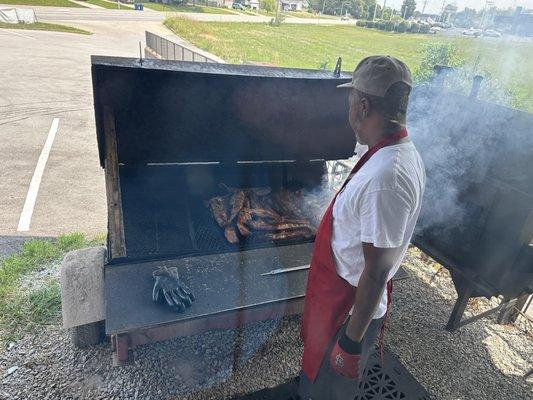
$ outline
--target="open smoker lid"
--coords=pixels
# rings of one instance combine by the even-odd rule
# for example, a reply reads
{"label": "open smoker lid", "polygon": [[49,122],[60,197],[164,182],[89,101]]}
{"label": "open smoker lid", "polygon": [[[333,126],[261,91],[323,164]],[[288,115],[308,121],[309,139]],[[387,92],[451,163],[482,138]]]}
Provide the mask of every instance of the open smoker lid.
{"label": "open smoker lid", "polygon": [[92,56],[92,72],[96,123],[101,165],[104,165],[104,146],[103,117],[105,108],[109,107],[114,114],[119,163],[132,164],[186,162],[339,159],[351,157],[355,145],[355,138],[348,122],[348,91],[335,87],[351,78],[345,74],[336,79],[330,71],[321,71],[205,63],[147,60],[127,58]]}

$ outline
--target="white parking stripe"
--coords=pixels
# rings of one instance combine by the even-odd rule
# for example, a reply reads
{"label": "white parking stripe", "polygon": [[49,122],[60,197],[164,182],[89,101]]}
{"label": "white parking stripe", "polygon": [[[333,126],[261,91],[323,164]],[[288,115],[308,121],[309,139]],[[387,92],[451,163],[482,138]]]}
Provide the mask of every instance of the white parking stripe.
{"label": "white parking stripe", "polygon": [[31,181],[21,215],[19,221],[17,231],[29,231],[32,216],[43,173],[45,168],[48,157],[59,126],[59,118],[54,118],[48,134],[47,138],[40,155]]}
{"label": "white parking stripe", "polygon": [[34,37],[33,37],[16,32],[14,30],[4,29],[2,30],[0,30],[0,33],[12,34],[13,35],[23,37],[27,39],[38,40]]}

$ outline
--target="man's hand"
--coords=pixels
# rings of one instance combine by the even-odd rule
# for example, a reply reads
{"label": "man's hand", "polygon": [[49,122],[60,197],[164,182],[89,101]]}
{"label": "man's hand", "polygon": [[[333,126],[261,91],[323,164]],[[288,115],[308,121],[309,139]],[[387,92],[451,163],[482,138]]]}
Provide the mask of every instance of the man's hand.
{"label": "man's hand", "polygon": [[338,374],[346,377],[350,379],[358,379],[359,375],[360,363],[362,347],[360,342],[351,341],[344,332],[333,348],[330,357],[330,365],[333,371]]}

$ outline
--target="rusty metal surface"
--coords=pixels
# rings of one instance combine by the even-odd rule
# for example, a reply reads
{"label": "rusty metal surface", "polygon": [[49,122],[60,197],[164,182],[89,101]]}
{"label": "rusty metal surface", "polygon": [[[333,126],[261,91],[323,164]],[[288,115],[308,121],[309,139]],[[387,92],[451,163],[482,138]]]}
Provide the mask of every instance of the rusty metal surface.
{"label": "rusty metal surface", "polygon": [[170,324],[160,325],[127,333],[129,340],[129,346],[132,347],[154,342],[167,340],[179,337],[193,335],[215,329],[224,329],[237,327],[249,323],[268,320],[278,320],[285,316],[299,314],[303,313],[304,299],[303,297],[293,299],[244,308],[238,310],[225,312],[214,315],[179,321]]}
{"label": "rusty metal surface", "polygon": [[[193,257],[175,260],[106,266],[105,276],[106,296],[106,334],[115,334],[163,324],[217,314],[228,311],[302,297],[305,292],[307,277],[307,270],[272,276],[260,276],[260,274],[276,268],[291,267],[309,263],[313,244],[307,243],[298,245],[278,247],[215,255]],[[158,265],[177,266],[181,277],[190,287],[196,296],[196,300],[191,307],[181,314],[175,313],[165,306],[153,303],[151,299],[153,282],[152,273]]]}

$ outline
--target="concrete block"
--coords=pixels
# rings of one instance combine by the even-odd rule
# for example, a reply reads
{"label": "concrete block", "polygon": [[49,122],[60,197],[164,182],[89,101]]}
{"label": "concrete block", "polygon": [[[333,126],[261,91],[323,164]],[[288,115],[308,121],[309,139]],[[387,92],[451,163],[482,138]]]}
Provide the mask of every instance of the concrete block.
{"label": "concrete block", "polygon": [[105,320],[104,272],[104,265],[106,257],[106,247],[100,247],[90,248],[69,252],[64,258],[61,267],[61,276],[60,280],[63,323],[63,328],[66,329]]}

